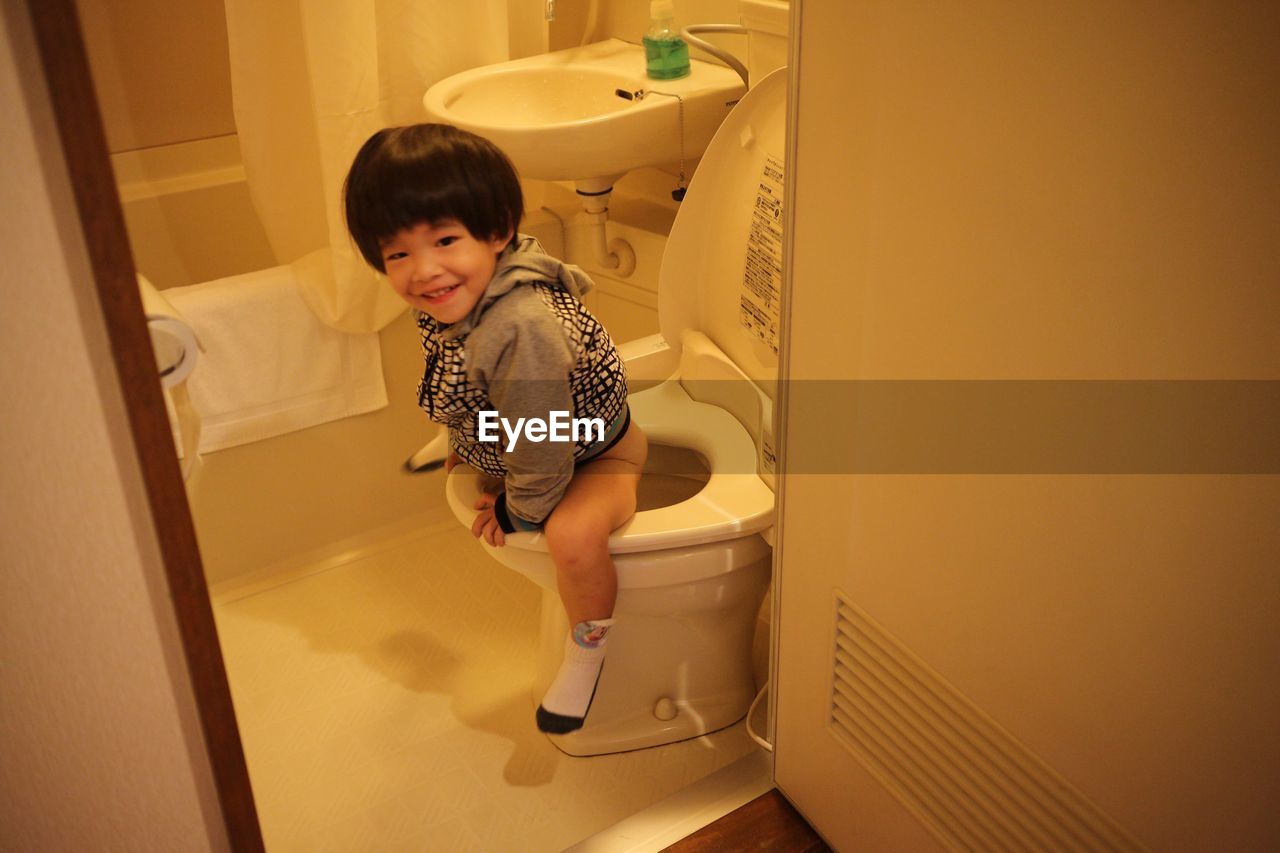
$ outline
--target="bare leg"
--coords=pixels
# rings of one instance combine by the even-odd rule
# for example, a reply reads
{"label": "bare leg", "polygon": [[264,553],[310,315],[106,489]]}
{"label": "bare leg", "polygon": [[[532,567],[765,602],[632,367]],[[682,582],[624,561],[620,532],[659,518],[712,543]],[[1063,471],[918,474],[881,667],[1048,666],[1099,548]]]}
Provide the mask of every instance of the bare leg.
{"label": "bare leg", "polygon": [[538,727],[550,733],[566,733],[582,727],[601,668],[617,590],[616,570],[608,550],[608,534],[635,513],[636,491],[648,446],[642,431],[634,423],[620,442],[603,455],[578,469],[565,495],[551,515],[545,527],[548,547],[557,569],[558,589],[572,629],[566,644],[565,659],[538,712]]}
{"label": "bare leg", "polygon": [[612,614],[617,588],[616,572],[607,545],[608,535],[635,513],[636,490],[647,454],[647,439],[634,422],[622,440],[605,454],[578,468],[563,498],[549,517],[545,529],[548,547],[557,569],[558,589],[571,626],[586,620],[606,618]]}

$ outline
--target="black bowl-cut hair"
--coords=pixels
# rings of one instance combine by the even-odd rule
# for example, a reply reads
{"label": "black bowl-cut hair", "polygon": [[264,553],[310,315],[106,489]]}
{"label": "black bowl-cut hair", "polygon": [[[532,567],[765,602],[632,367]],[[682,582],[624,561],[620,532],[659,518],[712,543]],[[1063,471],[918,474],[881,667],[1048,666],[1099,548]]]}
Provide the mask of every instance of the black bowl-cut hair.
{"label": "black bowl-cut hair", "polygon": [[349,232],[365,260],[378,271],[386,272],[380,245],[403,229],[453,218],[462,223],[475,239],[488,240],[515,233],[523,213],[523,200],[517,172],[508,157],[489,140],[450,125],[422,124],[380,130],[367,140],[355,157],[344,185],[345,216]]}

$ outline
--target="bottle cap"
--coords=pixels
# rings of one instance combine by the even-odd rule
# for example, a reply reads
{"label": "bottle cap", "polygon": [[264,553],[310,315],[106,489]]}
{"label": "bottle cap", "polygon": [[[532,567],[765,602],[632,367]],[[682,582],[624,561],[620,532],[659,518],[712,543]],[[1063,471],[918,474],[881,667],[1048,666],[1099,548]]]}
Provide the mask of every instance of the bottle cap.
{"label": "bottle cap", "polygon": [[673,0],[651,0],[650,7],[650,13],[651,19],[659,20],[673,18],[674,16],[674,7]]}

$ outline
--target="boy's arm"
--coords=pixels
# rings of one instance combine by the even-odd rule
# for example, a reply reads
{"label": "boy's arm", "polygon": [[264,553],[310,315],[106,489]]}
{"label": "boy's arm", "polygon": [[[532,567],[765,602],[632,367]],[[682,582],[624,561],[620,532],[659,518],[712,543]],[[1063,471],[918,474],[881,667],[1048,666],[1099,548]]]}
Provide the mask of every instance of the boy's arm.
{"label": "boy's arm", "polygon": [[504,492],[495,506],[495,514],[504,532],[538,529],[562,497],[573,475],[573,441],[529,440],[522,427],[534,418],[550,423],[552,411],[573,412],[569,376],[578,358],[558,320],[548,312],[535,294],[513,294],[494,306],[468,339],[468,376],[486,390],[506,426],[499,429],[503,450],[503,462],[507,469]]}
{"label": "boy's arm", "polygon": [[[563,496],[573,475],[574,465],[574,443],[567,441],[532,441],[521,431],[513,438],[503,429],[503,463],[506,467],[505,490],[495,503],[495,514],[504,532],[538,529]],[[523,419],[536,418],[549,423],[551,411],[572,411],[572,400],[567,379],[558,382],[545,379],[501,380],[490,385],[490,397],[502,417],[512,428]]]}

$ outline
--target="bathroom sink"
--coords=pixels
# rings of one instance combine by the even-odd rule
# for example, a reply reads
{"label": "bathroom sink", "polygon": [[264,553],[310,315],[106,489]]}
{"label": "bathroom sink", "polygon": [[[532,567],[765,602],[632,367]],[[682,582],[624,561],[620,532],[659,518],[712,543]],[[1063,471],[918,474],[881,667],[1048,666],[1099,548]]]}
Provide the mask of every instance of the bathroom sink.
{"label": "bathroom sink", "polygon": [[[479,68],[451,76],[431,87],[423,98],[428,120],[451,124],[489,138],[509,155],[523,178],[577,181],[580,189],[605,189],[624,173],[634,168],[691,161],[700,156],[731,107],[746,92],[740,77],[729,68],[693,59],[690,76],[674,80],[650,80],[645,73],[644,47],[615,39]],[[677,97],[683,100],[683,123]]]}

